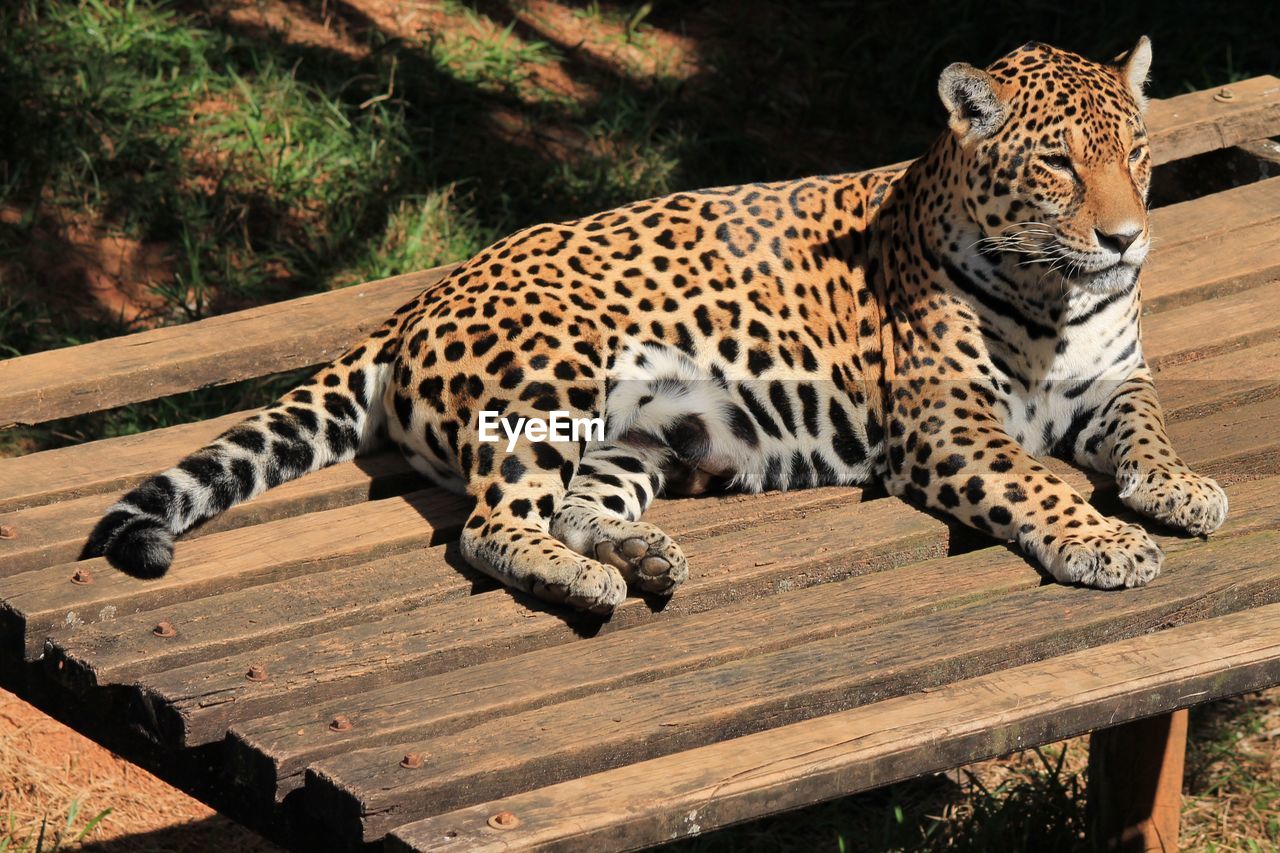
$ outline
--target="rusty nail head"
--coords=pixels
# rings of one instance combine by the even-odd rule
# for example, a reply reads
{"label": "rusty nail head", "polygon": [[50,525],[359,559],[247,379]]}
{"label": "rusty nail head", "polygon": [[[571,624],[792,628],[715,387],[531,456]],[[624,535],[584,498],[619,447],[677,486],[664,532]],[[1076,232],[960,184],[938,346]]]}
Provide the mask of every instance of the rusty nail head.
{"label": "rusty nail head", "polygon": [[353,727],[349,718],[344,715],[336,715],[330,722],[328,728],[334,732],[345,732],[350,731]]}
{"label": "rusty nail head", "polygon": [[510,830],[519,826],[521,821],[515,814],[508,811],[504,811],[491,816],[488,820],[488,825],[496,829],[505,830]]}
{"label": "rusty nail head", "polygon": [[16,531],[11,525],[0,525],[0,540],[10,540],[16,538]]}
{"label": "rusty nail head", "polygon": [[261,682],[267,679],[266,671],[262,666],[256,665],[251,665],[246,673],[245,679],[256,682]]}
{"label": "rusty nail head", "polygon": [[93,579],[91,573],[86,569],[77,569],[71,578],[71,582],[78,585],[84,585],[92,583]]}
{"label": "rusty nail head", "polygon": [[1234,100],[1235,94],[1230,88],[1225,87],[1213,96],[1215,101],[1224,102]]}
{"label": "rusty nail head", "polygon": [[175,636],[177,632],[172,623],[166,620],[160,622],[154,627],[152,632],[155,636],[163,638],[169,638]]}
{"label": "rusty nail head", "polygon": [[406,753],[400,762],[400,766],[407,769],[417,769],[422,767],[425,762],[425,756],[421,753],[414,752],[410,753]]}

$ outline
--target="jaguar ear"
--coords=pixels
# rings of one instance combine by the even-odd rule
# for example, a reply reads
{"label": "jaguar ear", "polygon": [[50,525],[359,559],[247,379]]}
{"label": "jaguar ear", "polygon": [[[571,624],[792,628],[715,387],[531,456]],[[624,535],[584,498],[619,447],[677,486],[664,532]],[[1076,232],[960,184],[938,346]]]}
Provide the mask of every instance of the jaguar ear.
{"label": "jaguar ear", "polygon": [[1141,112],[1146,113],[1147,99],[1144,90],[1152,60],[1151,41],[1145,35],[1140,37],[1135,47],[1115,60],[1121,77],[1126,84]]}
{"label": "jaguar ear", "polygon": [[998,96],[995,79],[985,72],[965,63],[954,63],[943,70],[939,80],[939,95],[949,114],[949,126],[964,144],[991,137],[1001,128],[1009,116],[1009,106]]}

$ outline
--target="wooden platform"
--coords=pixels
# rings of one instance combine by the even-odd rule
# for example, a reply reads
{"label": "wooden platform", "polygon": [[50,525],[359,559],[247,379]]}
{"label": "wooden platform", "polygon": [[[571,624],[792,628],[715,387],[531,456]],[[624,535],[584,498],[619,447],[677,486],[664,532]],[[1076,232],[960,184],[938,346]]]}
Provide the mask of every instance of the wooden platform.
{"label": "wooden platform", "polygon": [[[1155,210],[1156,244],[1145,280],[1144,344],[1182,457],[1227,487],[1232,516],[1209,542],[1156,531],[1168,555],[1165,573],[1147,588],[1114,593],[1050,585],[1017,553],[868,488],[658,502],[649,516],[684,545],[692,577],[668,604],[632,597],[607,621],[571,614],[497,588],[461,562],[454,543],[467,508],[463,500],[423,486],[402,461],[387,453],[337,466],[269,492],[182,540],[170,574],[144,583],[77,556],[92,523],[129,483],[171,464],[244,414],[0,461],[0,666],[4,686],[276,838],[301,844],[381,842],[393,849],[623,848],[644,846],[1188,705],[1280,683],[1280,178],[1265,178]],[[32,423],[325,361],[441,273],[436,270],[134,336],[0,362],[0,424]],[[1155,161],[1208,170],[1233,146],[1280,133],[1280,79],[1265,77],[1233,85],[1230,100],[1201,92],[1152,105]],[[1059,463],[1056,467],[1107,512],[1121,512],[1112,484]]]}

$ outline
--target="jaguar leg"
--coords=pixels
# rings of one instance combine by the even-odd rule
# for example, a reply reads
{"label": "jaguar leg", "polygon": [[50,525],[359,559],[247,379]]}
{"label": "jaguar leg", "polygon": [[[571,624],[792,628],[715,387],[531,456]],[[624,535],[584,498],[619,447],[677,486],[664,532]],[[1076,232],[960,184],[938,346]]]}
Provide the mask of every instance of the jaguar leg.
{"label": "jaguar leg", "polygon": [[671,452],[664,448],[638,443],[610,442],[592,446],[587,452],[552,520],[550,533],[572,549],[617,569],[627,582],[645,591],[668,595],[688,577],[687,562],[679,546],[656,526],[639,520],[642,514],[663,486],[663,471]]}

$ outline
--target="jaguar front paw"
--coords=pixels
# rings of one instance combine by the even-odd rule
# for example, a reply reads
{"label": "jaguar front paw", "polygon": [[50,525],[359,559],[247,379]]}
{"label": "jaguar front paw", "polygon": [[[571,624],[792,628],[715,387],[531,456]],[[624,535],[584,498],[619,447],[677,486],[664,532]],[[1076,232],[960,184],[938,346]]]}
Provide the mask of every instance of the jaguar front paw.
{"label": "jaguar front paw", "polygon": [[1120,497],[1127,506],[1166,525],[1184,530],[1194,535],[1208,535],[1220,527],[1228,515],[1228,498],[1222,488],[1212,479],[1198,475],[1188,469],[1178,468],[1170,471],[1155,469],[1144,471],[1136,466],[1122,468],[1117,474],[1117,482],[1120,488]]}
{"label": "jaguar front paw", "polygon": [[1116,522],[1100,533],[1070,533],[1049,543],[1046,567],[1056,580],[1063,583],[1076,583],[1103,589],[1143,586],[1159,574],[1163,558],[1163,551],[1144,529],[1136,525]]}

